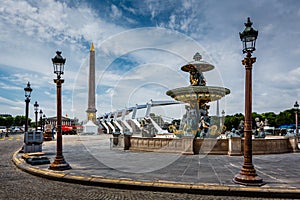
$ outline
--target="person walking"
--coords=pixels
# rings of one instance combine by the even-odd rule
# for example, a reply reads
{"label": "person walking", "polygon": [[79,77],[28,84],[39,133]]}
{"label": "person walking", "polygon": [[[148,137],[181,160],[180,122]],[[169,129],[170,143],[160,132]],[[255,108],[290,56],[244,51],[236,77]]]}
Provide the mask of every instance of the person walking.
{"label": "person walking", "polygon": [[55,138],[54,133],[55,135],[55,127],[53,127],[52,130],[52,137],[53,141]]}

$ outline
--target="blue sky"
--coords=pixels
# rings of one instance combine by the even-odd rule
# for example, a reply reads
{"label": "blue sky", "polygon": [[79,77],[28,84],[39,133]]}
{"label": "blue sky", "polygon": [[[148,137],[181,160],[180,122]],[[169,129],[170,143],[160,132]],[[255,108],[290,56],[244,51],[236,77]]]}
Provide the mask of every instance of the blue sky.
{"label": "blue sky", "polygon": [[[91,42],[95,44],[96,60],[97,93],[96,102],[98,115],[153,100],[171,100],[165,94],[166,90],[189,85],[187,73],[180,71],[181,66],[192,60],[193,55],[199,51],[202,55],[203,59],[215,65],[215,70],[204,73],[208,85],[217,85],[227,87],[232,93],[220,102],[221,107],[227,114],[244,113],[244,68],[241,63],[243,56],[238,32],[243,31],[247,16],[253,21],[253,27],[259,31],[256,50],[253,55],[258,57],[253,69],[253,111],[260,113],[272,111],[276,113],[291,108],[299,97],[300,53],[300,2],[296,0],[251,0],[247,1],[233,0],[175,0],[171,1],[163,0],[126,1],[76,0],[62,1],[46,0],[2,0],[0,6],[0,105],[1,113],[9,113],[13,115],[25,115],[24,88],[29,80],[33,89],[31,100],[30,115],[33,119],[33,104],[36,100],[47,116],[54,116],[56,112],[56,89],[53,80],[55,76],[52,69],[51,58],[55,56],[55,50],[61,50],[66,60],[63,89],[63,114],[85,120],[87,105],[87,81],[89,49]],[[183,112],[181,107],[171,106],[172,107],[156,108],[155,112],[178,118]],[[210,114],[215,114],[215,104],[212,103]]]}

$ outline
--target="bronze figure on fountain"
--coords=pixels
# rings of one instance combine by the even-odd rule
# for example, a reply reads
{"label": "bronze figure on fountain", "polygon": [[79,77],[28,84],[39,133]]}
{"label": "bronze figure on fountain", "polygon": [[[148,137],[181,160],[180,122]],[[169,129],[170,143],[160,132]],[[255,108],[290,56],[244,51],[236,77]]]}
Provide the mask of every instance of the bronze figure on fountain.
{"label": "bronze figure on fountain", "polygon": [[[186,112],[183,117],[181,121],[180,128],[178,132],[182,135],[192,135],[196,137],[208,137],[213,135],[210,132],[212,128],[210,124],[210,117],[208,116],[208,112],[210,105],[207,103],[218,100],[230,93],[230,90],[226,88],[213,86],[207,86],[206,80],[203,74],[203,72],[209,71],[215,68],[213,65],[203,60],[201,55],[197,52],[194,56],[194,60],[185,65],[181,67],[181,70],[190,74],[190,86],[178,88],[167,91],[166,95],[167,94],[176,100],[187,103],[186,108]],[[214,134],[216,133],[215,126],[213,126],[214,130]]]}

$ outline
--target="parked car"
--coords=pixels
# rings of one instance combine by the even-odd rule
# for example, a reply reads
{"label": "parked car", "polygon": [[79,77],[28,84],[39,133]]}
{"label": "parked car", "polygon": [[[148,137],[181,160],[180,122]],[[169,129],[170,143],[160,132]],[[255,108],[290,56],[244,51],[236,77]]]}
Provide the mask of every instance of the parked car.
{"label": "parked car", "polygon": [[0,137],[2,138],[4,134],[6,137],[8,137],[8,135],[7,128],[4,126],[0,126]]}
{"label": "parked car", "polygon": [[0,131],[1,133],[6,132],[7,132],[7,130],[6,126],[0,126]]}
{"label": "parked car", "polygon": [[10,131],[11,129],[11,132],[17,133],[19,133],[23,132],[23,129],[19,127],[11,127]]}
{"label": "parked car", "polygon": [[76,135],[77,134],[76,129],[72,126],[66,125],[62,125],[62,134],[65,135]]}

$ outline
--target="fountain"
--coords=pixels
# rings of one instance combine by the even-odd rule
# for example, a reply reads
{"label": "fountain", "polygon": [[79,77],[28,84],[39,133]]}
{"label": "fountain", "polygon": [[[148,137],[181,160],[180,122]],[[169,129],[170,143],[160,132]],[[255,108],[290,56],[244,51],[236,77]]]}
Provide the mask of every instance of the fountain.
{"label": "fountain", "polygon": [[182,102],[187,103],[186,108],[186,112],[183,116],[181,121],[180,128],[176,135],[193,136],[202,138],[207,137],[216,137],[217,134],[215,125],[210,127],[211,122],[208,113],[209,107],[208,103],[213,101],[217,101],[226,95],[230,93],[229,89],[223,87],[211,86],[206,86],[206,80],[204,77],[203,72],[209,71],[214,69],[213,65],[202,60],[202,56],[197,52],[194,56],[194,61],[190,62],[187,64],[181,67],[182,71],[190,73],[190,86],[173,89],[166,92],[166,94],[170,96],[176,100]]}
{"label": "fountain", "polygon": [[[183,116],[181,121],[179,130],[175,130],[175,135],[180,137],[157,137],[157,135],[150,137],[128,136],[124,138],[124,150],[139,151],[145,151],[165,153],[174,153],[188,155],[199,154],[204,155],[209,154],[238,156],[243,155],[244,149],[244,145],[243,131],[244,123],[242,120],[238,131],[233,128],[228,137],[222,138],[217,137],[220,132],[216,123],[212,122],[208,114],[209,107],[208,103],[219,100],[229,94],[230,90],[224,87],[212,86],[207,86],[203,73],[214,69],[213,65],[203,61],[200,53],[195,53],[193,61],[181,67],[182,71],[190,73],[190,85],[185,87],[176,88],[165,92],[174,99],[181,102],[186,103],[186,112]],[[295,137],[274,136],[270,137],[252,137],[256,138],[252,141],[253,149],[253,154],[272,154],[294,152],[298,152],[297,141]]]}

